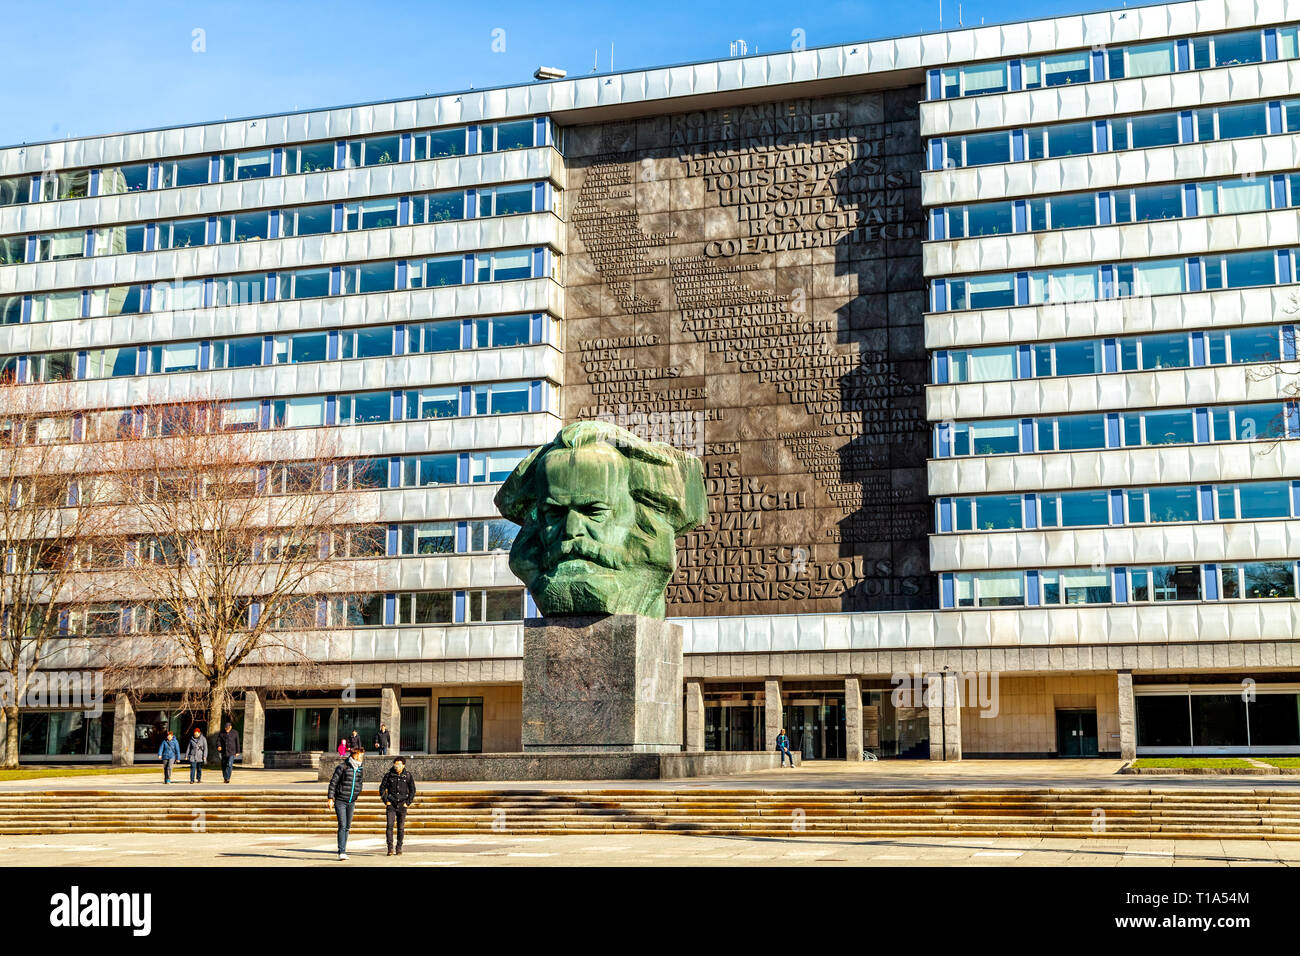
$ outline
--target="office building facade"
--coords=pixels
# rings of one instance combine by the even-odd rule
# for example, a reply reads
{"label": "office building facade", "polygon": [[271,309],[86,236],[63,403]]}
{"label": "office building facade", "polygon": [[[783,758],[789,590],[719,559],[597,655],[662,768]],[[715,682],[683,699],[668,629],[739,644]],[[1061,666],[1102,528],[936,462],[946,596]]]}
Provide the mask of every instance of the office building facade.
{"label": "office building facade", "polygon": [[[536,611],[506,564],[515,526],[496,516],[491,496],[517,461],[568,421],[599,416],[703,457],[711,520],[682,541],[668,609],[686,633],[685,741],[687,749],[769,749],[780,726],[813,758],[1299,752],[1300,414],[1293,395],[1300,194],[1300,1],[1192,1],[334,109],[0,149],[0,362],[12,382],[68,382],[86,419],[114,420],[199,393],[222,397],[233,428],[332,430],[387,530],[371,593],[339,620],[325,615],[313,679],[272,693],[252,667],[240,673],[246,760],[328,749],[355,726],[367,741],[382,718],[407,752],[519,751],[522,620]],[[120,758],[151,752],[164,727],[185,731],[175,695],[157,687],[134,701],[121,694],[101,717],[35,708],[22,714],[22,760]],[[123,632],[141,627],[130,607],[91,608]],[[88,638],[70,614],[67,668]]]}

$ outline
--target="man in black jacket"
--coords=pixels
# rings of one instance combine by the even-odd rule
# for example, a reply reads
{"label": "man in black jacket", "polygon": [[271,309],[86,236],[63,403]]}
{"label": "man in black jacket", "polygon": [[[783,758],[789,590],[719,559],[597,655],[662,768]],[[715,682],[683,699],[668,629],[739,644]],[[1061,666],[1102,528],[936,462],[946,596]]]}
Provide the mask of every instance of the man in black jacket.
{"label": "man in black jacket", "polygon": [[394,760],[392,767],[383,777],[379,787],[379,794],[386,807],[386,834],[389,857],[394,855],[394,825],[396,822],[396,855],[402,855],[406,814],[416,795],[416,787],[413,774],[406,769],[404,760],[399,757]]}
{"label": "man in black jacket", "polygon": [[375,745],[377,753],[382,756],[387,754],[390,747],[391,741],[390,733],[384,723],[381,723],[375,739]]}
{"label": "man in black jacket", "polygon": [[241,752],[239,735],[230,721],[226,721],[224,730],[217,737],[217,748],[221,759],[224,782],[228,784],[231,780],[234,760]]}
{"label": "man in black jacket", "polygon": [[337,842],[339,860],[347,860],[346,845],[356,803],[362,791],[362,777],[363,751],[359,748],[349,750],[349,756],[335,768],[328,787],[327,794],[329,808],[335,811],[338,825]]}

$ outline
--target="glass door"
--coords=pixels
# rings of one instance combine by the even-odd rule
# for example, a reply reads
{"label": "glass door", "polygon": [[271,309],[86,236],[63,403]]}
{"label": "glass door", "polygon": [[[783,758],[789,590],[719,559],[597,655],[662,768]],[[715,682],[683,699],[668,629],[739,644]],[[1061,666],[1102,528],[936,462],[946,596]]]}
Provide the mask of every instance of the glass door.
{"label": "glass door", "polygon": [[1058,755],[1064,757],[1094,757],[1098,755],[1098,740],[1096,714],[1095,710],[1063,710],[1056,712],[1058,745]]}
{"label": "glass door", "polygon": [[799,752],[804,759],[843,759],[845,755],[844,701],[842,694],[802,695],[788,699],[783,710],[785,727],[793,750]]}

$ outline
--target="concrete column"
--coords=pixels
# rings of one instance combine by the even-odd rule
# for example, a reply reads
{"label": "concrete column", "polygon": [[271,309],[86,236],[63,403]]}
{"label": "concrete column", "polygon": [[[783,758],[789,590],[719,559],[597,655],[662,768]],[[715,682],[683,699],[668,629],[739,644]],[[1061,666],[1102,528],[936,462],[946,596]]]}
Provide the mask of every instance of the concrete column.
{"label": "concrete column", "polygon": [[685,699],[683,721],[685,732],[685,751],[690,752],[703,752],[705,748],[704,706],[702,684],[701,680],[686,680],[685,685]]}
{"label": "concrete column", "polygon": [[132,766],[134,762],[134,751],[136,716],[135,708],[126,693],[120,693],[115,697],[112,760],[112,766]]}
{"label": "concrete column", "polygon": [[862,694],[859,678],[849,676],[845,681],[845,711],[846,757],[848,761],[862,761],[863,757],[864,742],[862,704]]}
{"label": "concrete column", "polygon": [[8,715],[4,709],[0,709],[0,764],[5,760],[7,751],[7,731]]}
{"label": "concrete column", "polygon": [[264,767],[264,756],[266,712],[264,695],[258,690],[246,690],[245,695],[243,732],[241,740],[242,752],[241,767]]}
{"label": "concrete column", "polygon": [[1120,742],[1120,759],[1133,761],[1136,757],[1136,726],[1135,703],[1131,670],[1117,671],[1118,711]]}
{"label": "concrete column", "polygon": [[776,745],[776,739],[783,725],[782,702],[780,681],[776,679],[765,680],[765,750],[774,750]]}
{"label": "concrete column", "polygon": [[331,754],[335,752],[341,739],[339,715],[339,708],[336,707],[331,710],[331,715],[329,725],[329,743],[328,750]]}
{"label": "concrete column", "polygon": [[957,674],[951,673],[927,675],[926,701],[928,708],[930,731],[930,759],[935,760],[962,760],[961,739],[961,702],[958,692]]}
{"label": "concrete column", "polygon": [[380,717],[381,723],[386,725],[390,735],[390,754],[395,755],[401,753],[401,710],[401,687],[397,685],[384,685],[381,689],[381,700]]}

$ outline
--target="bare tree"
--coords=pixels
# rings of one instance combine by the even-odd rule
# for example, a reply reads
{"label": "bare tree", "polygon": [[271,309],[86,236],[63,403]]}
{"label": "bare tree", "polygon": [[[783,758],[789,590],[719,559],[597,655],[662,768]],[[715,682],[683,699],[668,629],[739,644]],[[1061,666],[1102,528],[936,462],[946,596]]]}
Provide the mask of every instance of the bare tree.
{"label": "bare tree", "polygon": [[182,707],[192,710],[192,694],[200,695],[209,735],[217,733],[224,713],[233,711],[232,674],[241,667],[258,667],[264,685],[270,672],[311,667],[313,632],[346,623],[377,573],[375,563],[355,560],[383,553],[383,535],[362,513],[376,507],[373,497],[357,492],[350,463],[337,457],[324,430],[266,431],[243,419],[240,406],[218,401],[199,400],[149,408],[132,422],[104,424],[115,433],[105,445],[105,481],[95,497],[119,515],[121,546],[126,555],[123,594],[136,603],[134,634],[115,642],[110,664],[115,683],[136,691],[151,686],[182,690]]}
{"label": "bare tree", "polygon": [[29,689],[60,639],[68,635],[70,614],[83,621],[104,583],[101,577],[81,572],[92,559],[96,541],[104,538],[110,529],[105,512],[92,507],[79,481],[95,464],[95,449],[78,439],[81,425],[66,384],[16,384],[8,375],[0,384],[0,517],[0,697],[5,718],[4,767],[18,767],[19,717]]}

